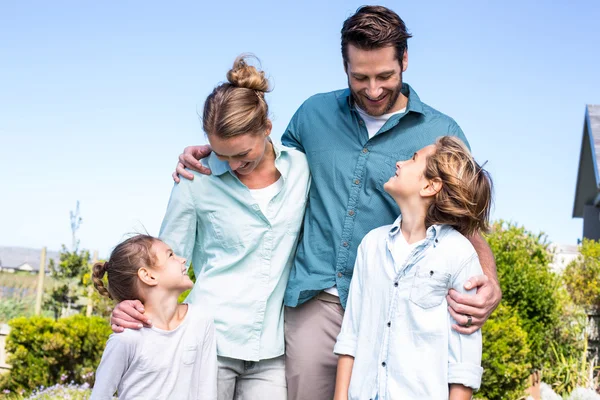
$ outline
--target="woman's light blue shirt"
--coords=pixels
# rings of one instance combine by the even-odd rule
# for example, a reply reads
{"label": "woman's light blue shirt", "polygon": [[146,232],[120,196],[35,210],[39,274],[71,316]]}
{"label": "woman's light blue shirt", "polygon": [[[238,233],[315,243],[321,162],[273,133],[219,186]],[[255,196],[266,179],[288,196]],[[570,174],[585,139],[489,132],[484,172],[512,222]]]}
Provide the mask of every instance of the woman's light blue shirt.
{"label": "woman's light blue shirt", "polygon": [[453,383],[479,389],[482,373],[481,363],[482,343],[480,330],[470,335],[463,335],[450,328],[454,321],[447,309],[446,293],[451,288],[466,294],[463,284],[470,277],[483,274],[475,249],[466,238],[448,225],[435,225],[429,228],[424,242],[416,246],[403,264],[396,265],[390,249],[396,236],[401,234],[399,217],[394,224],[374,229],[366,235],[359,247],[346,310],[334,352],[355,357],[349,391],[349,400],[374,399],[377,395],[379,400],[398,399],[420,399],[447,400],[449,393],[448,385]]}
{"label": "woman's light blue shirt", "polygon": [[274,144],[276,156],[275,165],[284,180],[281,189],[268,204],[265,216],[248,189],[232,172],[227,162],[221,161],[212,153],[207,162],[213,175],[196,174],[193,180],[184,179],[173,188],[159,237],[173,248],[174,252],[192,262],[197,283],[185,301],[205,307],[210,307],[215,317],[218,355],[242,360],[255,361],[277,357],[284,353],[283,299],[298,240],[310,187],[310,174],[305,155],[297,150]]}

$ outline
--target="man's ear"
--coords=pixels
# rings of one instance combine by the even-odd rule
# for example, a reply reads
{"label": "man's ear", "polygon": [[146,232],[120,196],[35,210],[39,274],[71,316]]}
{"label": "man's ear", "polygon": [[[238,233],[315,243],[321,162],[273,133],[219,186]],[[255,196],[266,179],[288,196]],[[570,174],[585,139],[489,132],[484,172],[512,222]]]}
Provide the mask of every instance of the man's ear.
{"label": "man's ear", "polygon": [[408,49],[405,49],[402,59],[401,68],[402,66],[402,72],[404,72],[407,70],[408,66]]}
{"label": "man's ear", "polygon": [[437,177],[427,181],[427,185],[420,190],[420,195],[423,197],[432,197],[436,195],[442,188],[443,184],[440,178],[438,177]]}
{"label": "man's ear", "polygon": [[138,269],[137,274],[139,279],[144,283],[149,286],[156,286],[158,283],[157,277],[155,275],[152,270],[148,268],[143,267]]}

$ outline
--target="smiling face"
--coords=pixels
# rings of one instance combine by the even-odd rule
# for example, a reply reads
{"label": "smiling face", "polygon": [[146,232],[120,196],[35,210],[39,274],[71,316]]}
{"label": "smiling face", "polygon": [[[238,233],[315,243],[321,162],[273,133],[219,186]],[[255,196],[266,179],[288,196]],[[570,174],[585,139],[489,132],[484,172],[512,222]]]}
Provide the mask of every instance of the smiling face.
{"label": "smiling face", "polygon": [[228,162],[232,171],[240,175],[248,175],[252,173],[264,158],[265,152],[268,147],[268,139],[271,129],[270,124],[266,132],[260,133],[250,133],[237,135],[226,139],[221,138],[217,135],[208,135],[208,140],[213,151],[220,160]]}
{"label": "smiling face", "polygon": [[354,100],[358,106],[370,115],[377,116],[401,110],[406,106],[405,97],[401,96],[402,80],[402,72],[406,70],[408,62],[408,56],[406,51],[401,64],[396,57],[396,49],[391,46],[369,50],[362,50],[350,44],[348,48],[348,61],[346,65],[346,71],[348,78],[348,83]]}
{"label": "smiling face", "polygon": [[421,198],[423,191],[431,183],[425,178],[424,174],[427,162],[427,158],[435,153],[436,149],[435,145],[430,145],[418,150],[409,160],[399,161],[396,164],[396,172],[384,185],[384,190],[396,199],[408,199]]}
{"label": "smiling face", "polygon": [[192,288],[194,284],[189,277],[186,270],[186,260],[174,254],[173,250],[166,244],[160,240],[156,240],[152,247],[157,260],[156,265],[153,269],[153,274],[161,287],[168,290],[174,289],[180,292]]}

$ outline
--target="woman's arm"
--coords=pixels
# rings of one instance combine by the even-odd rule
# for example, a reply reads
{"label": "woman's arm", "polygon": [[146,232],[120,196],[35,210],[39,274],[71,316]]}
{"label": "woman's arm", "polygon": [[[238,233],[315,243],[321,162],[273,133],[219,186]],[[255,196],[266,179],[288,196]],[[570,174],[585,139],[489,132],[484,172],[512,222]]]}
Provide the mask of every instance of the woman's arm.
{"label": "woman's arm", "polygon": [[335,390],[334,400],[348,400],[348,393],[349,387],[354,361],[354,357],[347,355],[340,355],[338,361]]}

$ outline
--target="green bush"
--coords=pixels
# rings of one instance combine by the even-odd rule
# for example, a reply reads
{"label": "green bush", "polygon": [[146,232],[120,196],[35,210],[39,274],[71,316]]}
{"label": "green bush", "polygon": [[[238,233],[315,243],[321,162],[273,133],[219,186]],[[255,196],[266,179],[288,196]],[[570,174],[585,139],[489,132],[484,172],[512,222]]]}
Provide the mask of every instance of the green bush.
{"label": "green bush", "polygon": [[[483,362],[485,370],[481,395],[488,399],[504,399],[519,398],[526,385],[526,379],[532,369],[542,369],[544,376],[558,378],[563,373],[557,370],[558,357],[569,357],[580,353],[584,343],[585,316],[581,308],[573,304],[562,285],[561,277],[552,271],[549,265],[553,258],[544,235],[531,233],[524,228],[501,221],[494,223],[487,240],[495,257],[498,276],[503,292],[502,306],[493,314],[483,328],[484,342],[484,353]],[[556,352],[549,351],[550,346],[556,348]],[[505,334],[499,333],[503,329]]]}
{"label": "green bush", "polygon": [[584,239],[579,249],[580,254],[577,259],[567,265],[563,274],[565,285],[571,297],[576,304],[589,308],[594,308],[600,306],[600,243],[589,239]]}
{"label": "green bush", "polygon": [[484,369],[481,390],[475,394],[477,399],[497,400],[504,399],[516,399],[520,398],[527,385],[527,380],[531,372],[531,366],[527,360],[530,351],[527,341],[527,334],[519,324],[519,318],[516,311],[505,305],[500,304],[482,329],[483,343],[482,365]]}
{"label": "green bush", "polygon": [[49,318],[38,317],[28,318],[17,318],[10,322],[11,330],[6,342],[6,350],[10,354],[8,362],[12,367],[2,389],[17,391],[23,389],[28,390],[42,386],[48,387],[60,382],[92,383],[94,372],[98,365],[107,339],[111,332],[110,327],[106,321],[99,317],[86,317],[78,315],[55,321]]}

